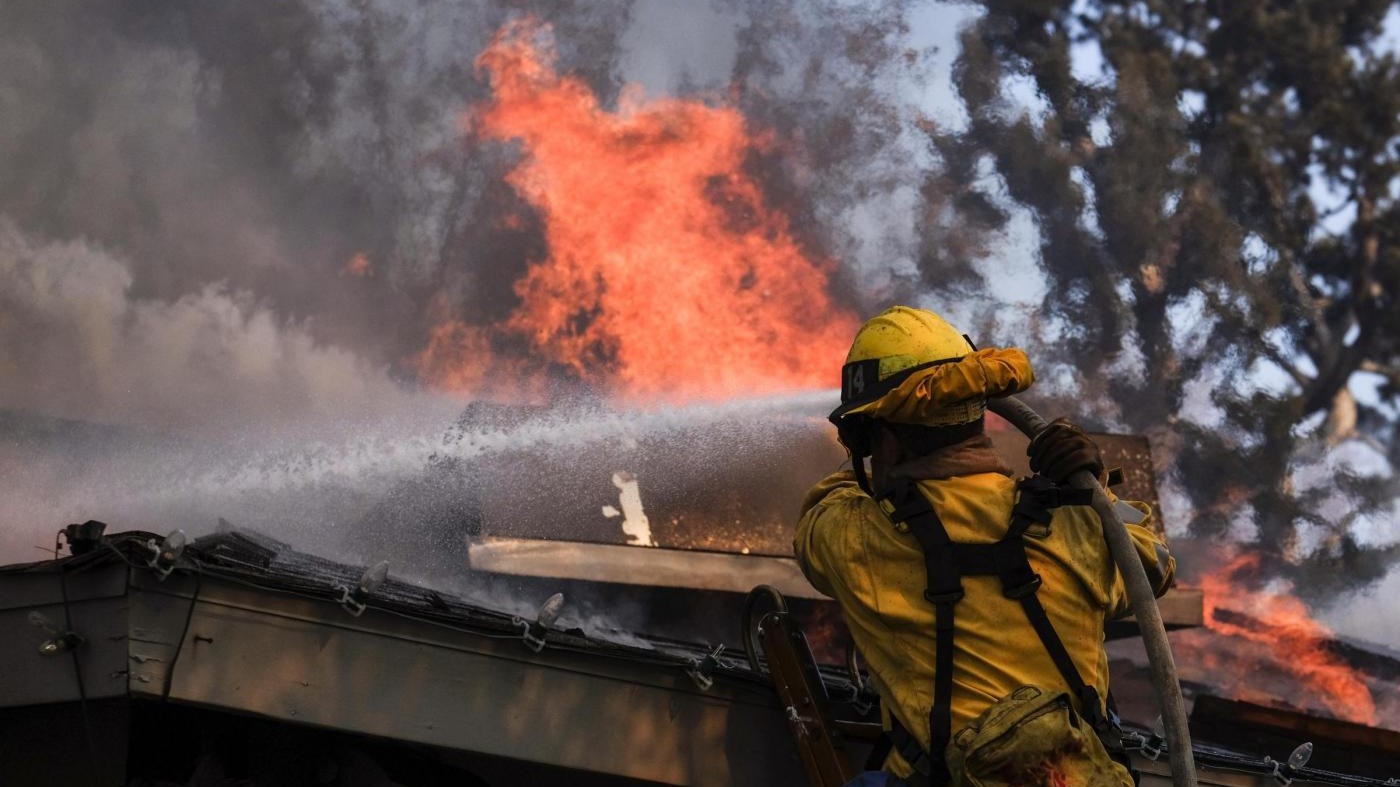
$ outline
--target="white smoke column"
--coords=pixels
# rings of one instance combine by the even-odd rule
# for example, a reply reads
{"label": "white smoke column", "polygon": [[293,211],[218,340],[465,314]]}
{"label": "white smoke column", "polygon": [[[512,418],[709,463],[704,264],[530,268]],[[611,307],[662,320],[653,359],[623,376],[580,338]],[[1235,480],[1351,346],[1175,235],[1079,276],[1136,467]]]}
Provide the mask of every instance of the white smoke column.
{"label": "white smoke column", "polygon": [[[279,318],[252,295],[215,283],[175,300],[144,299],[132,294],[132,274],[126,262],[84,242],[42,243],[25,236],[7,221],[0,220],[0,410],[14,424],[0,450],[5,487],[0,510],[0,557],[6,560],[35,559],[35,547],[52,543],[52,532],[68,520],[142,514],[124,527],[153,527],[180,524],[161,520],[158,510],[132,503],[163,498],[201,462],[223,468],[209,473],[229,473],[248,458],[402,429],[439,433],[460,403],[407,389],[350,351],[318,343],[302,325]],[[52,424],[44,441],[31,434],[40,422]]]}
{"label": "white smoke column", "polygon": [[173,301],[149,300],[133,296],[131,271],[124,262],[82,242],[39,244],[0,219],[0,406],[50,415],[182,433],[223,433],[254,421],[264,428],[314,428],[326,422],[364,419],[397,411],[409,395],[381,369],[370,366],[345,349],[318,344],[303,326],[281,320],[252,295],[215,283]]}

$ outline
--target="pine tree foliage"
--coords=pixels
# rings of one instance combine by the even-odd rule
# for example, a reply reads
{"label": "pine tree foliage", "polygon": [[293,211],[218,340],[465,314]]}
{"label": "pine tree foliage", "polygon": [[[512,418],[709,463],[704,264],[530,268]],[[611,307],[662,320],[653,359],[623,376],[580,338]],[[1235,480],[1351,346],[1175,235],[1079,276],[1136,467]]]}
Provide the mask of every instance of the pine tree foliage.
{"label": "pine tree foliage", "polygon": [[[1312,578],[1312,592],[1379,576],[1397,550],[1361,533],[1393,522],[1398,495],[1390,470],[1400,459],[1395,413],[1400,401],[1400,178],[1400,64],[1381,44],[1389,0],[1210,1],[988,0],[983,18],[964,32],[955,81],[970,118],[965,130],[927,129],[940,165],[927,181],[929,192],[960,193],[961,223],[987,234],[1000,229],[1017,206],[1033,214],[1049,288],[1042,314],[1043,349],[1075,372],[1073,385],[1060,387],[1066,409],[1082,412],[1086,400],[1126,403],[1105,422],[1155,435],[1160,461],[1190,503],[1187,523],[1194,533],[1213,538],[1256,528],[1259,549]],[[1022,111],[1028,85],[1035,91],[1031,111]],[[1103,73],[1083,73],[1097,59]]]}

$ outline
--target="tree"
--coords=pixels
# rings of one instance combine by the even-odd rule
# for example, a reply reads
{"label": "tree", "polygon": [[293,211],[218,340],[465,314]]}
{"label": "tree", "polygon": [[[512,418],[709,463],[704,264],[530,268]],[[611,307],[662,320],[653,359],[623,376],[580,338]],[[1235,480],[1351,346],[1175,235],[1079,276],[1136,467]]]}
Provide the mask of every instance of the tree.
{"label": "tree", "polygon": [[[929,192],[961,193],[962,223],[990,234],[1004,226],[1011,210],[1026,208],[1034,215],[1048,290],[1039,326],[1049,336],[1040,352],[1073,379],[1055,390],[1057,409],[1082,412],[1086,401],[1125,403],[1095,412],[1103,424],[1153,433],[1171,484],[1189,500],[1188,525],[1195,534],[1217,538],[1251,518],[1263,554],[1310,576],[1313,593],[1379,577],[1397,549],[1365,545],[1356,525],[1395,510],[1398,489],[1389,476],[1400,455],[1394,407],[1400,403],[1400,325],[1393,306],[1400,286],[1400,65],[1379,45],[1390,0],[1306,0],[1302,2],[988,0],[983,17],[965,31],[955,77],[970,120],[965,129],[927,128],[939,164],[925,185]],[[1030,86],[1036,97],[1030,112],[1015,112],[1016,96]],[[937,271],[937,235],[932,235],[925,270]],[[1094,60],[1102,60],[1102,74],[1083,73]]]}

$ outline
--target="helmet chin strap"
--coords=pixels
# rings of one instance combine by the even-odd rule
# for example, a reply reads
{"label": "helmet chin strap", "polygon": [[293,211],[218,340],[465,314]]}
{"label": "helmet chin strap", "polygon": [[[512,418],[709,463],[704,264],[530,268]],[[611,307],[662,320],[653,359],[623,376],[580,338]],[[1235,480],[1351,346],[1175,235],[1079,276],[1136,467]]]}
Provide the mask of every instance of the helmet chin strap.
{"label": "helmet chin strap", "polygon": [[865,458],[871,455],[871,437],[869,424],[859,417],[841,421],[838,425],[838,436],[843,445],[847,448],[856,480],[860,488],[873,498],[875,495],[865,467]]}
{"label": "helmet chin strap", "polygon": [[852,464],[854,473],[859,487],[868,495],[873,498],[875,496],[865,468],[865,457],[857,457],[852,455]]}

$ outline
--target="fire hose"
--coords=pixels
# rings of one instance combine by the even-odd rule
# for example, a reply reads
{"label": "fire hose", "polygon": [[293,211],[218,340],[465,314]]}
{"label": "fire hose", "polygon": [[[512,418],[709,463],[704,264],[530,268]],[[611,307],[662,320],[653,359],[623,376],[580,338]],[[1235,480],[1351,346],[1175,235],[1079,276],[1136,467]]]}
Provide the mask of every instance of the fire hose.
{"label": "fire hose", "polygon": [[[1172,653],[1154,591],[1125,526],[1097,479],[1090,471],[1082,470],[1071,477],[1069,483],[1074,488],[1094,490],[1093,507],[1100,519],[1113,560],[1124,579],[1129,598],[1148,656],[1152,681],[1157,697],[1165,730],[1174,787],[1196,787],[1196,771],[1183,700]],[[1016,398],[1010,396],[988,401],[988,408],[1031,438],[1047,427],[1047,422],[1028,406]]]}

